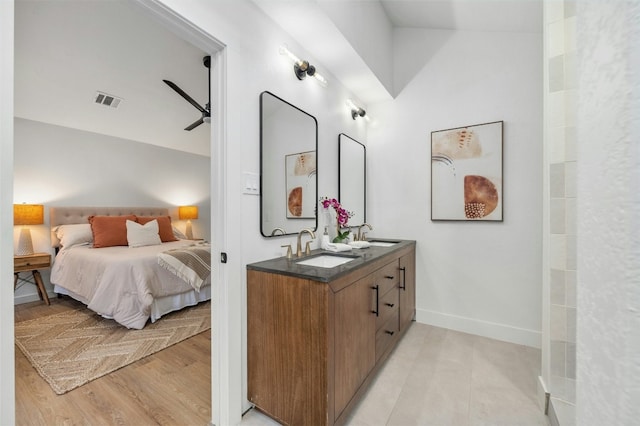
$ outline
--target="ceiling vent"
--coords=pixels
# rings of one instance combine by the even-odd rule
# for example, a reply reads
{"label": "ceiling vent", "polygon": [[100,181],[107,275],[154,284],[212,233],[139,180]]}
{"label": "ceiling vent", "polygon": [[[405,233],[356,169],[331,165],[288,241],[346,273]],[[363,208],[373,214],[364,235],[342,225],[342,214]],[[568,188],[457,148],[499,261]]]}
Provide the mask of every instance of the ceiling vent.
{"label": "ceiling vent", "polygon": [[107,94],[103,92],[97,91],[94,100],[95,103],[98,104],[114,108],[118,108],[118,107],[123,99],[112,95]]}

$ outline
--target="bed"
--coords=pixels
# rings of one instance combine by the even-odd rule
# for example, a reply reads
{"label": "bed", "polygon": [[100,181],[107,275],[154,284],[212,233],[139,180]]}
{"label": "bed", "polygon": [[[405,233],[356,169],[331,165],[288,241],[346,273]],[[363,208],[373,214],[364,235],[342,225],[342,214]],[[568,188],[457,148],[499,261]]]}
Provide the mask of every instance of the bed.
{"label": "bed", "polygon": [[[113,319],[127,328],[142,329],[148,321],[155,322],[167,313],[211,299],[211,280],[210,273],[202,276],[196,284],[178,273],[165,259],[169,258],[168,254],[198,250],[202,252],[210,249],[206,243],[189,240],[171,225],[168,208],[108,207],[50,207],[50,219],[52,246],[56,248],[56,254],[51,271],[51,282],[56,293],[70,296],[104,317]],[[124,217],[141,219],[147,218],[147,222],[141,221],[137,226],[127,221],[127,229],[134,225],[138,231],[156,224],[148,222],[155,218],[162,225],[159,231],[162,241],[131,246],[133,239],[130,233],[128,245],[104,245],[105,235],[96,234],[98,219],[119,221]],[[206,266],[210,270],[210,257]]]}

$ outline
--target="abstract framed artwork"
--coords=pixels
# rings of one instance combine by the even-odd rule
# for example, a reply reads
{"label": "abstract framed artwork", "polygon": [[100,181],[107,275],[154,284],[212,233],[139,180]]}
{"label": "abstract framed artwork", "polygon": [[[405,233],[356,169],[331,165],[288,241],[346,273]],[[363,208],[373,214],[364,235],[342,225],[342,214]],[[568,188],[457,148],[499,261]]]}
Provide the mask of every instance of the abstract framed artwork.
{"label": "abstract framed artwork", "polygon": [[303,153],[289,154],[285,156],[286,199],[286,209],[287,219],[311,219],[315,218],[316,210],[315,190],[316,186],[316,151],[301,152]]}
{"label": "abstract framed artwork", "polygon": [[431,132],[431,221],[448,220],[497,221],[503,220],[503,121],[486,123]]}

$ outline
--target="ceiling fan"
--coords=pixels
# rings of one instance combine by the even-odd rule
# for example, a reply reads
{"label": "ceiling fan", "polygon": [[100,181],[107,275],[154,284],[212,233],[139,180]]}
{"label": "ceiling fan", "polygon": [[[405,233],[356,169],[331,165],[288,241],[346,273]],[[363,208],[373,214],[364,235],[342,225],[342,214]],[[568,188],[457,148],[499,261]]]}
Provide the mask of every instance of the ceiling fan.
{"label": "ceiling fan", "polygon": [[205,56],[203,59],[203,64],[208,70],[209,97],[209,101],[204,108],[173,82],[168,80],[163,80],[164,82],[181,96],[188,102],[201,112],[202,117],[185,128],[186,131],[190,131],[205,122],[210,123],[211,119],[210,111],[211,107],[210,97],[211,81],[211,69],[210,56]]}

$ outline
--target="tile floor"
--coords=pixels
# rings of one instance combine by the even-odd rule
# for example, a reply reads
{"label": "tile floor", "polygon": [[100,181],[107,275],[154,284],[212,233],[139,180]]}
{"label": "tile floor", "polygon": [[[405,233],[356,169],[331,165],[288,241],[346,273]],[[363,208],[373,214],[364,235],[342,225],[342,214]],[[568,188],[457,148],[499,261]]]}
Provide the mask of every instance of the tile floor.
{"label": "tile floor", "polygon": [[[472,426],[481,425],[504,426],[548,426],[549,422],[536,401],[537,377],[540,371],[540,351],[536,349],[426,325],[414,323],[380,371],[363,399],[353,412],[348,424],[352,426],[375,426],[379,425],[402,426],[406,425],[437,426]],[[279,424],[256,410],[251,410],[243,417],[242,426],[270,426]]]}

